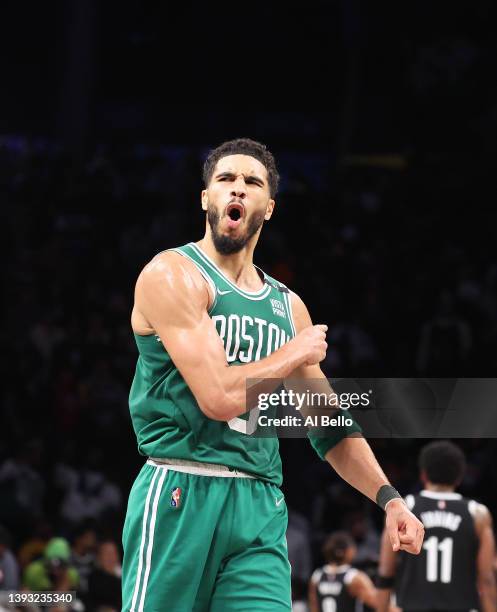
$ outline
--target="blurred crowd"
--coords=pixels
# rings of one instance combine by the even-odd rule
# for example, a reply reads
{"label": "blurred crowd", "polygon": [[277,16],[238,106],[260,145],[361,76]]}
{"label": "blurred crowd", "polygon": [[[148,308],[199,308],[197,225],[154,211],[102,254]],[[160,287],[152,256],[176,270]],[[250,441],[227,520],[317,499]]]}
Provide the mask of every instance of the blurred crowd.
{"label": "blurred crowd", "polygon": [[[53,142],[5,136],[0,141],[1,214],[4,227],[2,281],[6,291],[1,334],[6,353],[0,422],[0,590],[22,586],[38,591],[48,584],[75,587],[86,609],[119,608],[120,536],[128,490],[141,464],[128,415],[127,398],[137,354],[129,323],[135,279],[141,268],[157,252],[202,237],[204,219],[199,202],[201,162],[208,149],[136,145],[119,148],[100,146],[88,158],[76,161]],[[329,376],[494,376],[497,357],[497,261],[494,250],[497,227],[494,210],[486,210],[473,198],[482,160],[466,160],[465,173],[460,172],[461,161],[451,157],[406,156],[333,159],[321,154],[274,150],[283,177],[275,215],[263,232],[255,263],[302,295],[315,321],[329,324],[329,352],[323,369]],[[288,537],[297,593],[320,559],[322,538],[333,529],[343,528],[353,534],[359,546],[356,562],[373,570],[377,561],[381,513],[321,464],[305,440],[281,440],[286,494],[291,511]],[[415,455],[420,441],[377,440],[372,443],[391,480],[404,494],[418,489]],[[463,442],[470,464],[463,491],[496,508],[495,492],[486,490],[494,444],[483,439]],[[94,600],[98,593],[107,593],[113,600]]]}
{"label": "blurred crowd", "polygon": [[[36,593],[47,591],[72,594],[72,599],[67,606],[49,606],[53,610],[98,610],[117,611],[121,609],[121,567],[119,546],[114,540],[98,533],[96,525],[90,521],[82,522],[73,531],[69,540],[62,537],[54,537],[52,528],[48,523],[40,521],[31,536],[26,538],[17,550],[17,555],[13,554],[10,534],[4,527],[0,527],[0,610],[9,608],[8,591],[21,591]],[[32,605],[31,609],[36,610],[38,606]]]}

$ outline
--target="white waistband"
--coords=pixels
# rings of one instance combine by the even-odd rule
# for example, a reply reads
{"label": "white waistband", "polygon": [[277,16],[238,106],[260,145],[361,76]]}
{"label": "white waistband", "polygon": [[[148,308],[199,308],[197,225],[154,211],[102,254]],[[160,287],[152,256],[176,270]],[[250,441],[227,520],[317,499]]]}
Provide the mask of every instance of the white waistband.
{"label": "white waistband", "polygon": [[146,463],[153,466],[172,470],[173,471],[207,476],[216,477],[239,478],[248,478],[255,479],[255,476],[239,470],[231,469],[227,466],[201,462],[197,462],[178,459],[156,458],[149,458]]}

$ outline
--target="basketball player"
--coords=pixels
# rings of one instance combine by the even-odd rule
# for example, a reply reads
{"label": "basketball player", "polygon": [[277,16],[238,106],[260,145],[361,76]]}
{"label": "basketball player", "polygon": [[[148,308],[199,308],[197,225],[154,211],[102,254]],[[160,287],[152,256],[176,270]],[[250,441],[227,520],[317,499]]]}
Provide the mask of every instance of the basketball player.
{"label": "basketball player", "polygon": [[[327,563],[321,568],[314,571],[309,583],[309,612],[358,612],[363,610],[363,603],[374,609],[377,604],[377,591],[369,576],[364,572],[350,566],[356,554],[356,548],[353,538],[346,532],[336,532],[327,539],[323,547],[323,555]],[[397,608],[390,608],[391,612]]]}
{"label": "basketball player", "polygon": [[486,507],[455,492],[456,488],[462,479],[465,468],[465,458],[459,447],[448,441],[435,441],[422,448],[419,461],[420,477],[425,489],[420,494],[406,497],[407,506],[424,522],[426,534],[422,552],[417,558],[392,551],[387,531],[383,532],[379,571],[379,611],[386,611],[395,579],[395,590],[397,603],[405,612],[422,611],[459,611],[480,610],[484,612],[497,612],[497,593],[492,566],[495,552],[491,515]]}
{"label": "basketball player", "polygon": [[[123,606],[125,610],[211,611],[252,610],[290,611],[290,573],[285,540],[287,513],[280,488],[282,477],[277,438],[251,436],[257,411],[246,414],[246,379],[325,378],[318,365],[326,355],[325,325],[313,325],[303,300],[252,264],[254,250],[264,222],[273,216],[278,177],[273,157],[263,145],[245,138],[224,143],[208,155],[204,168],[205,189],[201,193],[201,205],[207,216],[204,239],[156,255],[138,276],[131,322],[139,352],[136,372],[130,393],[130,411],[140,453],[148,458],[131,490],[123,534]],[[352,427],[332,430],[328,437],[311,437],[316,452],[353,486],[385,509],[393,547],[418,554],[422,540],[422,526],[387,480],[355,423]]]}

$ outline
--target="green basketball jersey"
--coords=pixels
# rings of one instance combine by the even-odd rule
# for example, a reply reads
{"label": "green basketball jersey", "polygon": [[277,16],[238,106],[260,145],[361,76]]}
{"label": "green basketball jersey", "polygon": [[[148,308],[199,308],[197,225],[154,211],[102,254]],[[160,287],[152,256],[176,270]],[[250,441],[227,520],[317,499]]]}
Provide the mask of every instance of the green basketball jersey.
{"label": "green basketball jersey", "polygon": [[[281,463],[277,436],[252,436],[257,420],[256,411],[224,422],[210,419],[202,413],[195,398],[157,335],[135,335],[139,355],[129,400],[132,423],[137,437],[139,453],[156,458],[174,458],[226,465],[232,468],[251,473],[262,479],[280,486],[282,481]],[[259,360],[269,355],[295,336],[289,292],[287,288],[261,271],[264,277],[264,286],[258,292],[247,292],[236,286],[196,244],[190,243],[172,250],[179,253],[193,262],[210,286],[215,297],[209,312],[224,345],[227,363],[234,367]],[[355,426],[330,433],[330,437],[322,438],[309,435],[311,442],[321,458],[333,446],[347,434],[360,429]]]}
{"label": "green basketball jersey", "polygon": [[[250,473],[280,486],[282,478],[277,437],[255,437],[250,435],[251,425],[244,415],[225,422],[208,419],[200,409],[192,393],[157,335],[142,336],[135,334],[139,355],[135,375],[130,393],[130,411],[140,453],[147,456],[162,458],[173,458],[221,464]],[[257,292],[244,291],[231,282],[209,257],[194,242],[172,250],[191,260],[209,284],[215,297],[209,313],[224,344],[227,363],[234,366],[265,358],[295,336],[288,289],[264,273],[264,286]]]}

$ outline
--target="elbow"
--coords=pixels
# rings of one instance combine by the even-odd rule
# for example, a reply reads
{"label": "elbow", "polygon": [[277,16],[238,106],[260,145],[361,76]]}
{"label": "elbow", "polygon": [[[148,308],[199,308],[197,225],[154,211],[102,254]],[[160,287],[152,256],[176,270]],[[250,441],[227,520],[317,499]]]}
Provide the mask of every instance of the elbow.
{"label": "elbow", "polygon": [[222,392],[211,392],[208,397],[201,398],[198,402],[200,409],[206,417],[213,420],[220,421],[228,421],[239,413],[233,408],[233,404],[229,400],[228,396]]}

